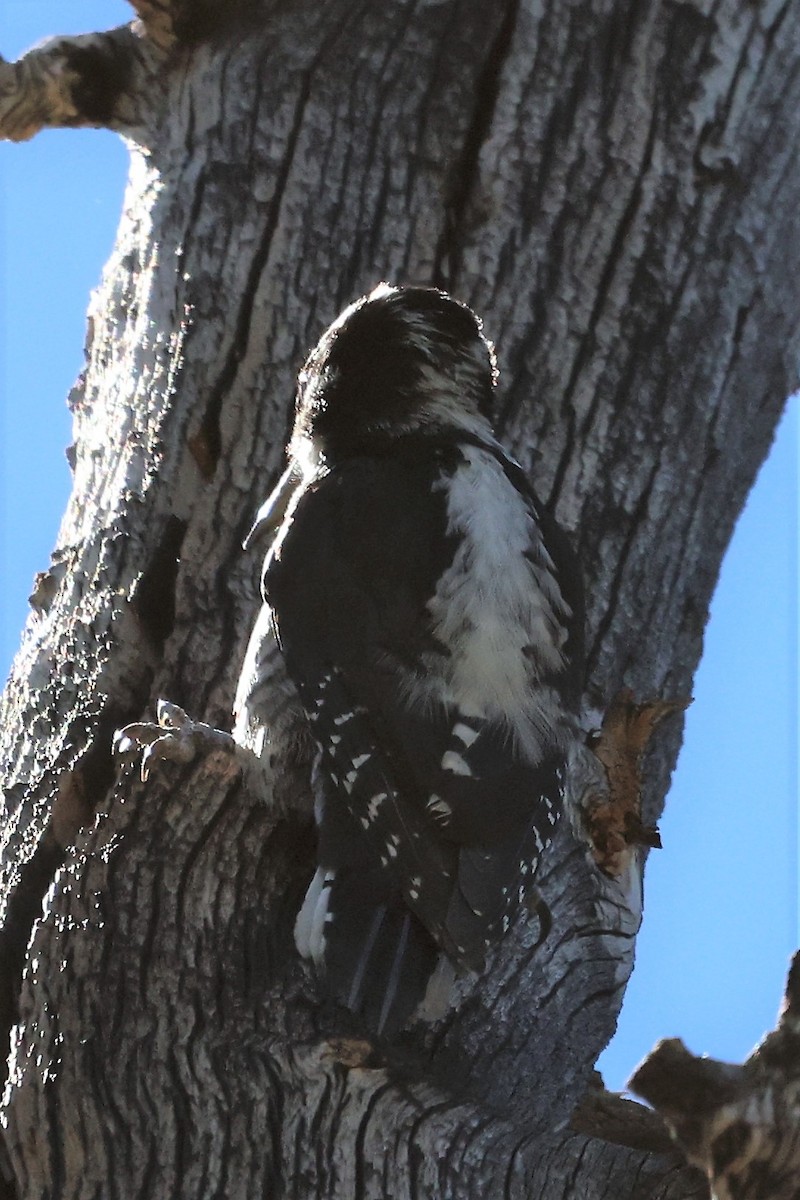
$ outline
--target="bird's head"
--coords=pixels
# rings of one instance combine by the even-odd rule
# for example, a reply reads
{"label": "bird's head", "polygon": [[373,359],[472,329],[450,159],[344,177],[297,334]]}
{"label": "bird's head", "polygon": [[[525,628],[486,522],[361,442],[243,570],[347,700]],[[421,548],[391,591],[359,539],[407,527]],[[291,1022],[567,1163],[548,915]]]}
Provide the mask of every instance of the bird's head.
{"label": "bird's head", "polygon": [[370,445],[417,431],[441,432],[455,429],[491,436],[490,412],[497,371],[493,347],[483,335],[480,319],[469,308],[438,289],[419,287],[393,287],[383,284],[348,307],[324,333],[309,356],[299,376],[293,448],[310,441],[321,458],[332,459],[368,450]]}

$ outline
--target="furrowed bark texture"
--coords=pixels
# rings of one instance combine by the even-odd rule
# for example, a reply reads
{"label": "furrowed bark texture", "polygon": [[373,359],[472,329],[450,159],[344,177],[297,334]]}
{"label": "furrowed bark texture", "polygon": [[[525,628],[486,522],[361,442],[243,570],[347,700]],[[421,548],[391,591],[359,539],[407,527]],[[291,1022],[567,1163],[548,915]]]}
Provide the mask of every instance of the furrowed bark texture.
{"label": "furrowed bark texture", "polygon": [[[109,743],[112,728],[150,714],[162,694],[212,724],[229,725],[233,688],[257,601],[258,563],[240,552],[241,538],[279,470],[296,372],[307,348],[343,305],[381,279],[443,285],[482,313],[502,363],[499,433],[577,540],[588,589],[588,704],[604,705],[625,685],[640,697],[688,695],[721,556],[796,376],[800,250],[792,235],[800,194],[800,10],[787,4],[471,0],[239,4],[228,29],[189,1],[140,4],[133,66],[108,104],[107,122],[136,138],[119,239],[91,311],[85,373],[69,399],[75,416],[74,492],[3,700],[1,744],[4,771],[2,1017],[12,1036],[4,1115],[9,1195],[23,1197],[507,1197],[687,1200],[708,1195],[704,1177],[664,1147],[570,1132],[567,1121],[616,1022],[640,917],[639,864],[615,882],[598,870],[581,837],[563,822],[541,882],[555,927],[535,953],[536,921],[519,923],[484,979],[464,983],[461,1007],[432,1029],[413,1028],[394,1049],[370,1048],[317,998],[292,949],[291,925],[312,866],[313,834],[300,818],[277,817],[219,754],[182,771],[167,766],[145,786],[116,776]],[[657,819],[680,738],[679,720],[662,726],[649,759],[644,821]],[[14,137],[25,79],[2,75],[0,131]],[[58,105],[38,122],[60,124]]]}

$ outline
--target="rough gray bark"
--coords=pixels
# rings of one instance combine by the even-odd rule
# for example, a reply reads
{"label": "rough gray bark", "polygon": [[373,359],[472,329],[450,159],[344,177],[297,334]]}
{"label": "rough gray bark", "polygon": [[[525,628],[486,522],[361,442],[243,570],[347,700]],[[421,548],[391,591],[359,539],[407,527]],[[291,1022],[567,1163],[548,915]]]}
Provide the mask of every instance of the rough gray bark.
{"label": "rough gray bark", "polygon": [[[291,948],[291,922],[312,865],[313,843],[307,824],[274,814],[220,755],[138,785],[129,771],[116,780],[109,734],[168,696],[197,717],[224,726],[255,605],[258,565],[240,553],[240,540],[279,467],[295,373],[306,349],[342,305],[380,279],[441,284],[481,312],[502,364],[500,434],[577,540],[589,590],[587,704],[604,707],[624,684],[641,697],[688,695],[720,559],[796,374],[800,251],[793,233],[800,193],[800,10],[789,3],[539,0],[384,0],[254,0],[233,5],[141,0],[134,28],[49,44],[17,64],[0,64],[0,133],[24,138],[45,124],[109,124],[132,137],[132,171],[117,243],[91,312],[85,376],[73,393],[75,489],[3,700],[3,1021],[13,1030],[3,1117],[12,1197],[372,1197],[701,1198],[708,1186],[657,1133],[570,1120],[620,1008],[639,920],[638,860],[621,882],[598,872],[582,838],[563,823],[542,883],[555,928],[538,952],[523,922],[485,979],[465,984],[462,1007],[433,1030],[415,1029],[392,1051],[368,1046],[318,1001]],[[657,819],[681,732],[675,718],[663,726],[649,760],[645,821]]]}

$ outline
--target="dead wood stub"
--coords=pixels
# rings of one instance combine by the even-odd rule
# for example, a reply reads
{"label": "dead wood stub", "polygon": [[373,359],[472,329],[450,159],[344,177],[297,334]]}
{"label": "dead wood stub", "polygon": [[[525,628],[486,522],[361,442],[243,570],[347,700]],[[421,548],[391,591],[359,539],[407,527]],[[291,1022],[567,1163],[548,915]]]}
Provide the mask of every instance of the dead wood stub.
{"label": "dead wood stub", "polygon": [[607,711],[601,730],[591,747],[604,769],[608,785],[608,794],[592,794],[583,802],[583,818],[597,865],[608,874],[619,877],[625,870],[638,846],[661,848],[660,836],[657,827],[642,822],[642,796],[647,749],[656,728],[667,717],[685,710],[691,700],[636,702],[630,690],[624,689],[617,696]]}

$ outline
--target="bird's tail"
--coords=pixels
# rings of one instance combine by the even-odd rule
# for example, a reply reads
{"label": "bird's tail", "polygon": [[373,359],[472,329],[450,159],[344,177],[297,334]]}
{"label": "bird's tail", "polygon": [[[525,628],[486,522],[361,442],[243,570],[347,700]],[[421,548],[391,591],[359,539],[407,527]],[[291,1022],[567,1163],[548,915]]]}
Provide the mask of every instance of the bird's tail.
{"label": "bird's tail", "polygon": [[383,871],[326,870],[318,868],[296,921],[295,936],[301,955],[312,959],[324,974],[328,991],[340,1002],[357,1014],[378,1035],[391,1036],[398,1031],[425,998],[428,985],[441,954],[434,940],[416,916],[405,905],[399,891],[388,890]]}

